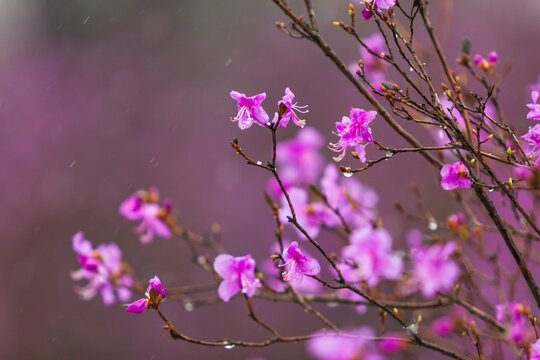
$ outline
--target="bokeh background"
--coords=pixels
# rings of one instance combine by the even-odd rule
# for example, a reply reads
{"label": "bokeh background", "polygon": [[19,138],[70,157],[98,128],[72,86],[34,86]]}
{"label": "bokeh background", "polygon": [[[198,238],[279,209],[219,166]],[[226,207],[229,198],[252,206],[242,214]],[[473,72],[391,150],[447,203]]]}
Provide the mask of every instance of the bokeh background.
{"label": "bokeh background", "polygon": [[[155,184],[164,196],[173,199],[182,225],[204,234],[214,222],[222,226],[224,246],[235,256],[251,252],[258,261],[268,256],[273,239],[273,223],[262,195],[268,175],[244,165],[227,144],[235,136],[254,158],[263,159],[269,155],[269,134],[256,126],[242,133],[228,118],[236,113],[236,106],[228,94],[232,89],[251,94],[266,91],[268,112],[289,86],[301,104],[310,104],[308,123],[318,128],[330,142],[332,126],[353,106],[365,106],[365,102],[311,43],[289,39],[275,29],[274,22],[285,18],[269,0],[188,1],[98,0],[0,0],[0,276],[0,347],[3,359],[245,359],[256,355],[271,359],[305,359],[304,346],[277,345],[265,350],[205,348],[169,340],[157,317],[148,312],[140,316],[126,315],[120,306],[104,307],[99,298],[85,303],[75,295],[69,273],[78,266],[71,248],[71,235],[81,229],[93,243],[116,241],[142,280],[158,273],[167,286],[181,286],[210,280],[190,263],[186,245],[179,241],[158,239],[144,247],[131,232],[132,225],[118,216],[117,207],[124,198],[141,187]],[[486,0],[464,1],[435,0],[434,24],[441,27],[444,47],[450,60],[458,57],[462,36],[470,36],[475,54],[494,50],[514,67],[502,86],[504,111],[516,126],[525,127],[526,84],[535,82],[540,71],[538,44],[540,3],[535,0]],[[438,175],[415,156],[403,155],[359,175],[360,180],[378,190],[383,221],[401,248],[406,230],[412,226],[393,210],[392,203],[396,200],[413,205],[408,183],[418,181],[434,215],[444,217],[453,205],[438,187]],[[239,300],[186,312],[181,304],[170,301],[162,305],[176,325],[187,334],[208,339],[235,338],[264,339],[267,335],[248,319],[244,303]],[[320,17],[321,32],[348,63],[358,59],[357,46],[330,22],[346,18],[347,1],[314,1]],[[295,306],[274,305],[256,300],[256,311],[287,335],[312,332],[318,324]],[[328,309],[338,322],[353,327],[373,320],[348,310]],[[373,134],[387,145],[403,145],[382,121],[374,121]],[[293,137],[297,129],[290,127],[281,133],[282,138]],[[373,33],[372,24],[362,23],[362,35]],[[435,10],[441,4],[453,10],[437,15]],[[368,158],[380,155],[368,147]],[[333,153],[323,151],[329,162]]]}

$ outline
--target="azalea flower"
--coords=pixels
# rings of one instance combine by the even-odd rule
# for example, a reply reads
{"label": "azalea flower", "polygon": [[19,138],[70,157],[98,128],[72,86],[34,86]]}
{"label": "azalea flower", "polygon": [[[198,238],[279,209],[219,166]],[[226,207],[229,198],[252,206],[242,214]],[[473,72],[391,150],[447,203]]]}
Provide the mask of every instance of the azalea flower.
{"label": "azalea flower", "polygon": [[248,98],[245,94],[234,91],[231,91],[230,96],[238,102],[238,113],[234,118],[230,118],[233,122],[238,121],[238,125],[241,130],[244,130],[252,126],[253,122],[254,122],[264,127],[269,121],[268,115],[261,105],[262,101],[266,98],[266,93],[262,93]]}
{"label": "azalea flower", "polygon": [[214,269],[223,279],[218,288],[218,295],[224,302],[228,302],[232,296],[241,291],[244,294],[248,297],[252,297],[254,294],[256,289],[262,286],[259,279],[255,276],[254,272],[256,263],[250,254],[242,257],[234,257],[227,254],[223,254],[216,257],[214,263]]}

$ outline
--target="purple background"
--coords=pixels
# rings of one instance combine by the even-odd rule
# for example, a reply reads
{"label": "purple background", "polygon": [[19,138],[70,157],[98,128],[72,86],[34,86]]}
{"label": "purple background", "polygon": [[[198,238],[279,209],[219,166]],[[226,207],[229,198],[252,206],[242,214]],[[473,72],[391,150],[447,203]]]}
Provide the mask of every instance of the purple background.
{"label": "purple background", "polygon": [[[301,104],[310,104],[308,123],[315,126],[332,142],[332,124],[348,113],[348,107],[367,105],[325,57],[311,43],[286,38],[273,27],[274,20],[286,20],[270,1],[56,1],[4,0],[0,2],[0,208],[0,278],[4,288],[0,301],[0,347],[4,358],[30,359],[171,358],[238,359],[257,354],[269,358],[304,358],[304,346],[278,345],[264,350],[205,348],[170,340],[154,314],[128,315],[118,306],[104,307],[98,298],[84,303],[74,294],[69,272],[78,266],[70,245],[71,235],[80,229],[95,243],[117,241],[142,280],[158,273],[167,287],[194,284],[211,280],[190,263],[186,245],[177,240],[157,240],[144,247],[130,231],[132,225],[120,218],[116,207],[130,193],[149,184],[158,186],[163,196],[173,198],[182,225],[202,234],[214,223],[222,225],[224,246],[235,256],[251,252],[259,261],[266,257],[273,240],[273,222],[262,196],[267,174],[244,165],[227,144],[236,135],[244,148],[258,160],[270,155],[268,134],[256,126],[243,133],[227,119],[237,111],[228,93],[233,89],[250,94],[266,91],[268,112],[289,85]],[[503,60],[511,61],[515,69],[503,84],[505,113],[515,124],[525,128],[526,84],[534,82],[540,72],[538,42],[540,4],[536,1],[477,0],[455,2],[452,18],[438,17],[433,9],[434,26],[449,24],[450,28],[443,40],[450,61],[457,57],[462,36],[470,36],[475,54],[496,49]],[[399,244],[410,225],[391,207],[394,200],[413,205],[408,183],[418,181],[433,213],[443,218],[454,205],[438,187],[438,174],[414,156],[402,155],[358,176],[382,194],[380,204],[384,223]],[[229,305],[221,304],[187,313],[178,302],[169,301],[162,307],[181,331],[204,339],[239,338],[262,340],[268,336],[248,319],[244,304],[238,298]],[[357,60],[356,45],[330,22],[346,18],[347,2],[315,1],[323,34],[347,63]],[[293,305],[275,305],[256,299],[255,310],[286,335],[309,333],[319,324]],[[329,312],[344,327],[370,323],[368,316],[361,317],[349,309]],[[374,136],[390,146],[403,145],[380,118],[373,125]],[[371,23],[361,23],[363,36],[374,31]],[[282,132],[282,138],[293,137],[296,129],[291,127]],[[374,148],[368,148],[368,158],[381,156]],[[418,137],[427,140],[427,132],[420,130]],[[354,164],[349,156],[343,164]],[[333,154],[323,151],[329,161]]]}

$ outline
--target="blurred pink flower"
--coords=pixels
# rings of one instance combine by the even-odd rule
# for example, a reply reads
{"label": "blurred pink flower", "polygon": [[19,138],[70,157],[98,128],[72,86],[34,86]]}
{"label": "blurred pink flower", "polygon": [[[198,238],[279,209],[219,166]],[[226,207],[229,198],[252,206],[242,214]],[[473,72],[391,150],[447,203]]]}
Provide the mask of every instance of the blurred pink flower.
{"label": "blurred pink flower", "polygon": [[122,254],[120,249],[115,243],[101,244],[93,251],[91,241],[85,240],[82,232],[78,232],[73,237],[72,241],[74,250],[78,256],[78,260],[82,268],[71,273],[72,279],[76,281],[87,280],[87,284],[84,287],[76,286],[74,290],[83,300],[89,300],[95,297],[98,293],[101,295],[103,303],[107,306],[113,304],[116,300],[116,295],[121,302],[128,301],[131,297],[131,287],[135,282],[122,263]]}
{"label": "blurred pink flower", "polygon": [[531,344],[530,349],[531,349],[530,360],[540,360],[540,340],[537,340],[535,343]]}
{"label": "blurred pink flower", "polygon": [[323,176],[320,181],[320,187],[322,192],[326,197],[329,203],[333,208],[338,209],[351,228],[361,228],[371,223],[376,217],[374,210],[378,201],[378,196],[376,192],[363,184],[355,178],[346,178],[340,175],[337,168],[334,164],[328,164],[324,170]]}
{"label": "blurred pink flower", "polygon": [[[146,202],[140,191],[126,198],[119,207],[119,213],[129,220],[142,220],[140,224],[134,229],[135,233],[139,234],[140,243],[146,244],[150,242],[154,237],[156,235],[163,238],[170,238],[172,234],[169,228],[161,218],[162,216],[162,209],[158,204],[154,203]],[[170,212],[171,204],[168,200],[166,212]]]}
{"label": "blurred pink flower", "polygon": [[401,276],[403,267],[403,262],[400,256],[392,252],[391,248],[392,244],[392,240],[388,232],[383,228],[373,229],[370,225],[353,232],[350,237],[350,244],[342,249],[341,254],[344,259],[352,262],[355,264],[339,264],[340,270],[347,281],[358,282],[365,281],[369,287],[375,286],[383,278],[396,280]]}
{"label": "blurred pink flower", "polygon": [[453,242],[447,242],[444,246],[437,244],[428,247],[420,245],[418,247],[411,250],[411,256],[414,267],[413,270],[413,278],[410,284],[411,288],[419,288],[425,297],[433,297],[439,291],[447,291],[452,289],[456,282],[459,274],[459,268],[455,261],[451,260],[451,256],[454,252],[457,245]]}
{"label": "blurred pink flower", "polygon": [[[324,139],[320,133],[313,127],[306,127],[298,131],[297,136],[293,139],[282,141],[277,144],[277,164],[282,182],[286,190],[292,187],[314,183],[317,181],[321,170],[324,163],[324,159],[319,150],[324,143]],[[267,185],[267,189],[274,195],[281,195],[281,189],[273,176]]]}
{"label": "blurred pink flower", "polygon": [[508,330],[507,331],[508,337],[516,344],[522,344],[530,340],[534,336],[528,318],[530,311],[529,306],[523,303],[515,302],[507,302],[507,303],[496,305],[496,319],[507,326]]}
{"label": "blurred pink flower", "polygon": [[356,330],[348,332],[342,332],[338,333],[329,331],[316,333],[307,343],[308,352],[317,359],[322,360],[383,360],[384,358],[378,352],[370,340],[375,336],[371,328],[363,327]]}
{"label": "blurred pink flower", "polygon": [[530,103],[526,105],[531,109],[527,115],[527,119],[538,120],[540,120],[540,106],[537,102],[539,96],[539,92],[537,91],[532,91],[531,96],[533,103]]}
{"label": "blurred pink flower", "polygon": [[[308,203],[308,192],[301,188],[294,187],[288,190],[289,198],[295,211],[297,221],[312,238],[316,238],[320,232],[320,228],[323,224],[332,227],[339,224],[339,219],[323,202],[318,202]],[[289,223],[288,217],[292,216],[291,211],[286,198],[285,195],[282,195],[281,202],[281,207],[279,210],[279,216],[280,220],[284,225]],[[302,232],[297,229],[295,229],[300,237],[304,238]]]}

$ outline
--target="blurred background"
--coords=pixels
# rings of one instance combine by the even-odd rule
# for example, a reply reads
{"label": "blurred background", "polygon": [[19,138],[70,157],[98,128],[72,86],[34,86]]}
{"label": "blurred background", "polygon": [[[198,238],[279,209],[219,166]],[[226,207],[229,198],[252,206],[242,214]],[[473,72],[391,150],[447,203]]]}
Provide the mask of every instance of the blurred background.
{"label": "blurred background", "polygon": [[[229,141],[236,136],[245,150],[262,161],[271,154],[268,133],[257,126],[243,132],[228,119],[236,114],[236,104],[228,95],[233,89],[250,95],[267,91],[266,107],[269,113],[288,85],[301,103],[311,106],[307,121],[324,134],[327,142],[336,140],[330,131],[351,106],[367,106],[335,67],[310,42],[291,40],[274,28],[274,20],[286,21],[270,0],[187,1],[99,0],[0,0],[0,278],[4,288],[0,301],[0,347],[3,359],[169,359],[246,359],[255,355],[270,359],[305,359],[304,345],[278,345],[261,350],[205,348],[169,339],[159,319],[149,312],[137,317],[123,312],[120,306],[105,307],[99,298],[84,303],[74,292],[69,272],[79,267],[71,247],[71,236],[81,229],[94,244],[116,241],[141,280],[158,274],[166,286],[182,286],[210,280],[190,263],[187,247],[181,241],[157,239],[144,247],[131,231],[132,225],[119,216],[116,209],[123,199],[139,188],[155,184],[164,197],[173,199],[182,226],[204,234],[214,222],[221,225],[224,246],[236,256],[251,252],[258,261],[268,257],[273,240],[273,222],[262,194],[268,175],[244,164],[229,147]],[[434,25],[443,27],[442,41],[450,62],[459,56],[461,39],[470,36],[473,54],[497,50],[503,62],[511,62],[513,70],[503,83],[502,106],[515,126],[525,128],[527,85],[536,81],[540,71],[538,44],[540,2],[533,0],[489,0],[463,1],[433,0]],[[359,179],[379,192],[382,217],[399,248],[403,248],[404,234],[411,226],[392,207],[394,200],[413,205],[408,185],[411,180],[419,183],[433,213],[444,218],[454,205],[440,190],[438,174],[414,156],[402,155],[359,175]],[[182,305],[171,300],[162,306],[178,328],[190,336],[207,339],[238,338],[262,340],[268,336],[249,320],[244,302],[239,300],[186,312]],[[330,22],[347,18],[347,1],[315,1],[322,33],[347,63],[358,60],[357,46]],[[294,306],[275,305],[256,299],[255,310],[286,336],[313,332],[319,324]],[[370,323],[370,318],[348,310],[327,309],[337,322],[352,327]],[[373,134],[388,146],[404,145],[379,118],[373,124]],[[362,23],[360,33],[367,36],[374,31],[373,23]],[[292,126],[281,132],[282,139],[294,137],[297,129]],[[368,147],[368,159],[380,156],[374,148]],[[436,13],[437,6],[442,4],[453,12]],[[329,162],[333,153],[322,150]],[[300,9],[300,2],[290,1],[295,9]],[[350,156],[343,164],[355,166]],[[417,136],[429,140],[427,132]]]}

